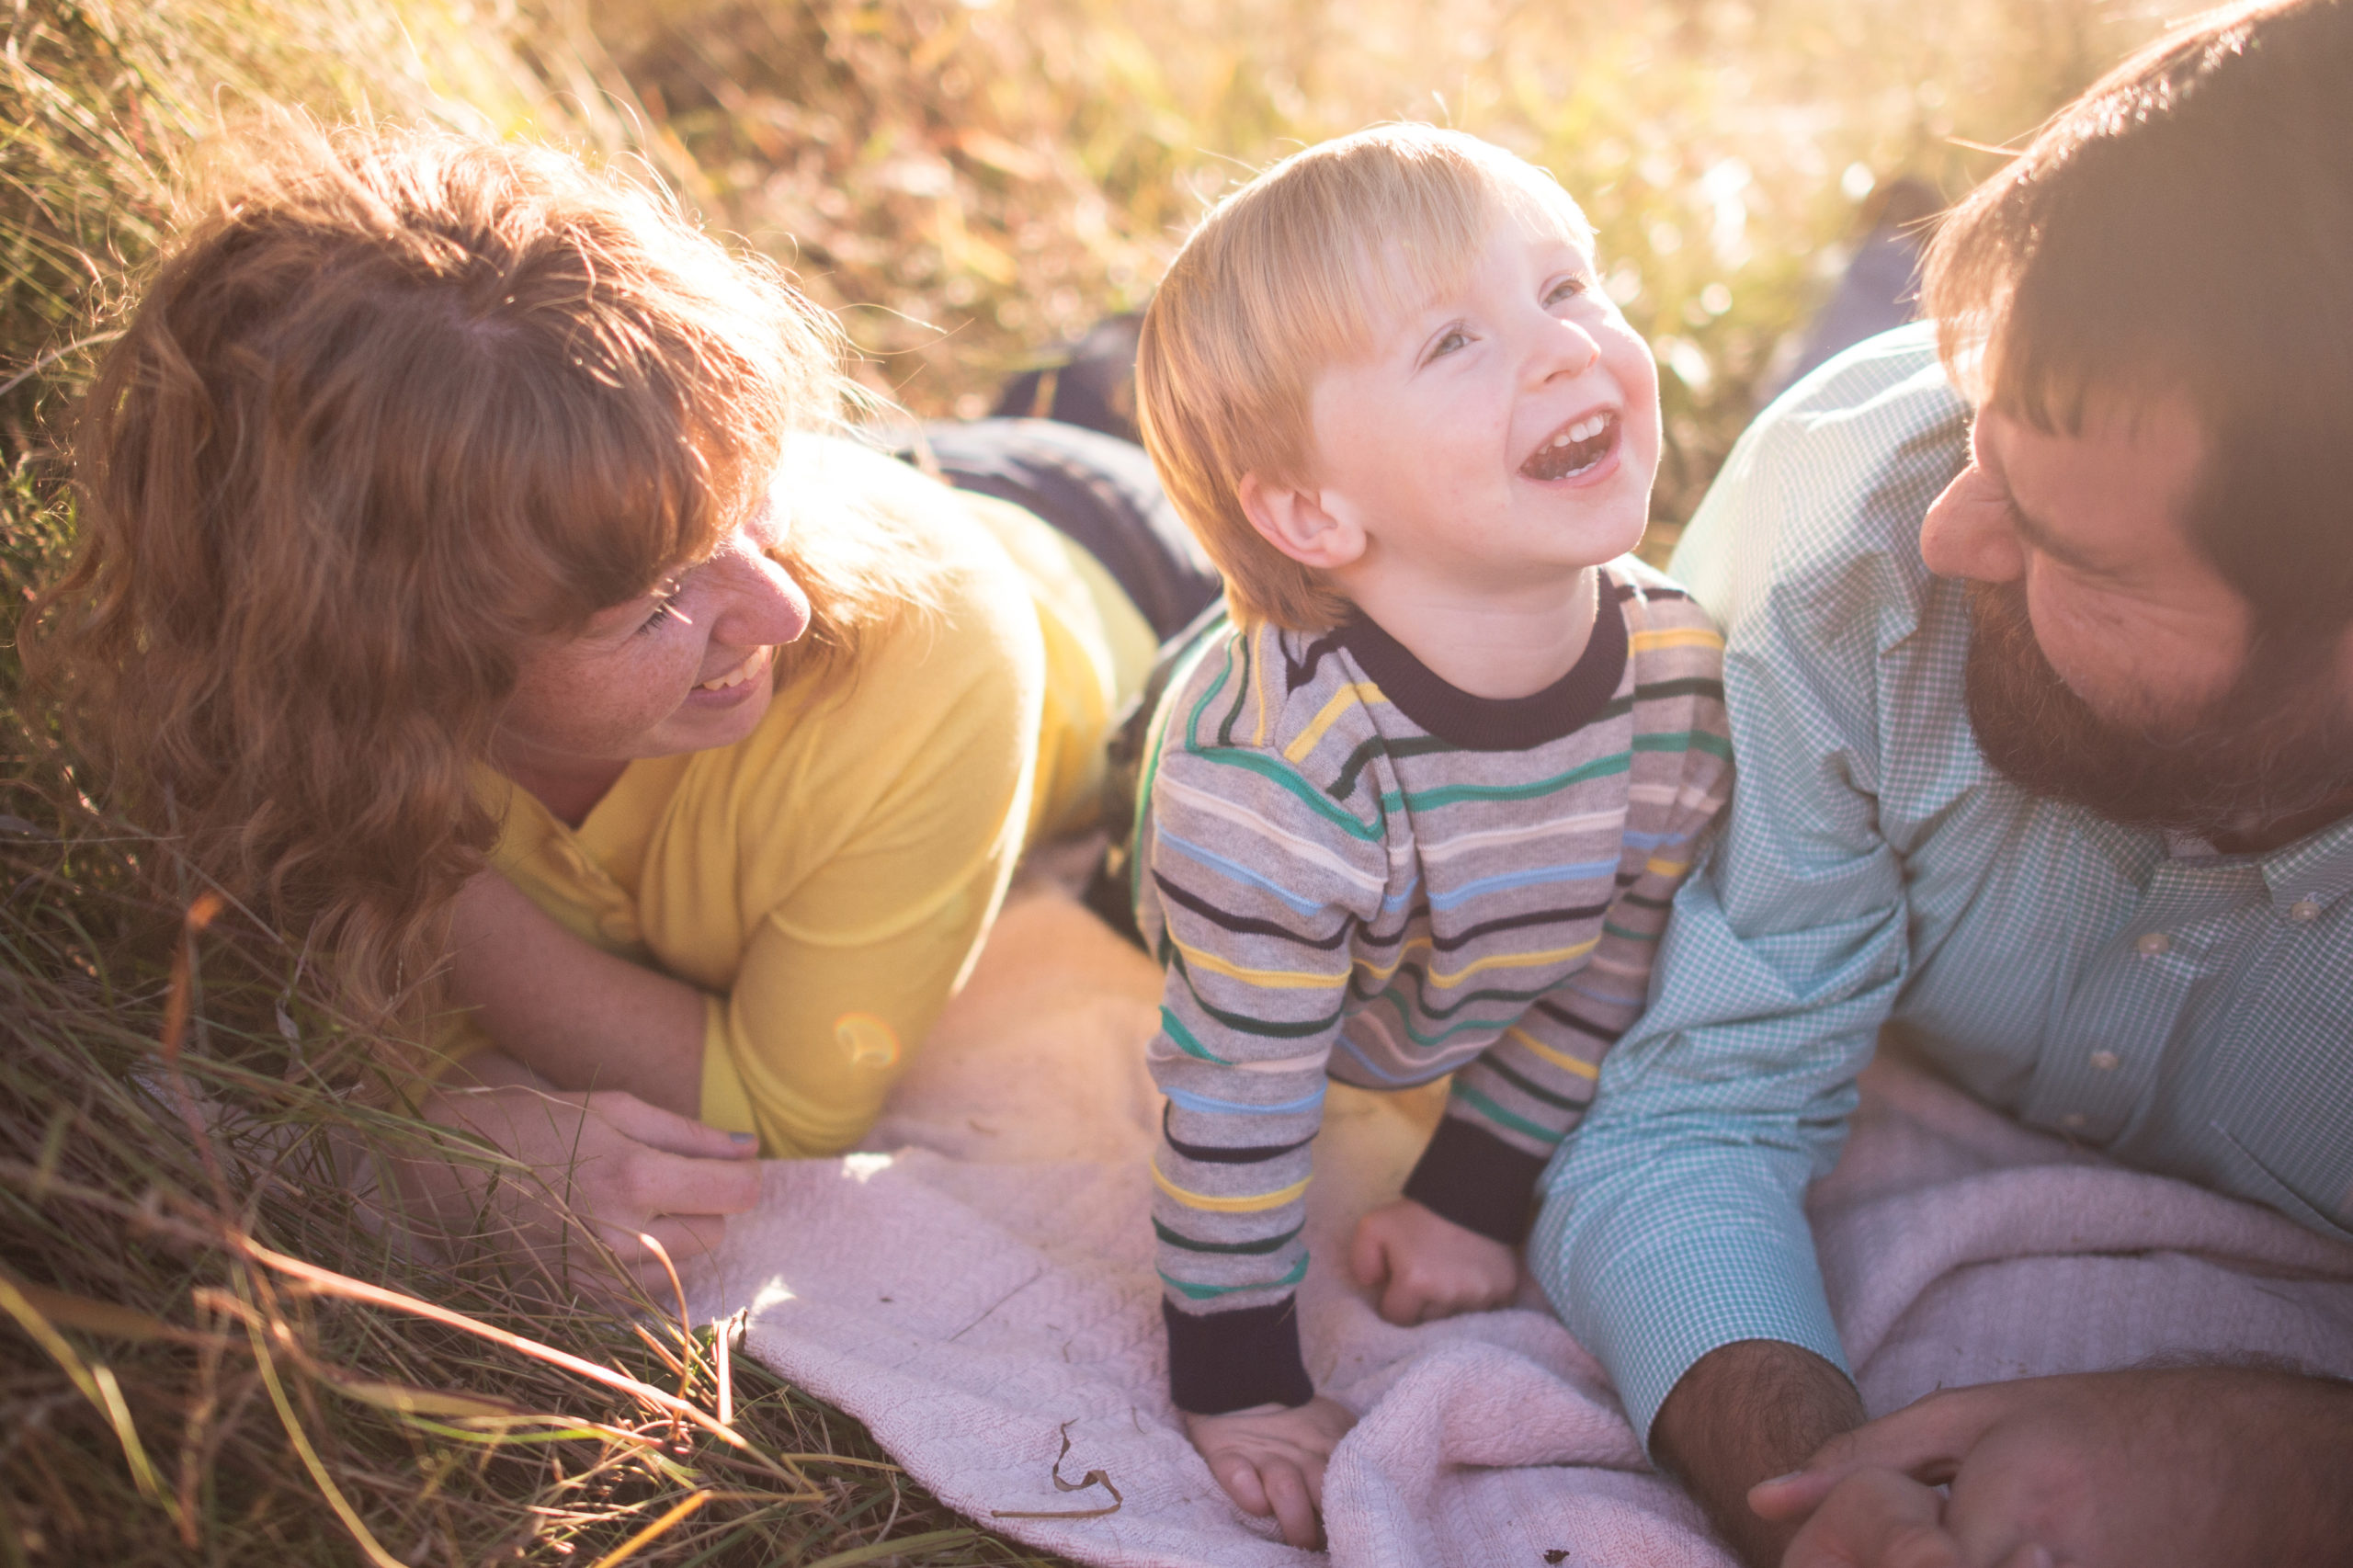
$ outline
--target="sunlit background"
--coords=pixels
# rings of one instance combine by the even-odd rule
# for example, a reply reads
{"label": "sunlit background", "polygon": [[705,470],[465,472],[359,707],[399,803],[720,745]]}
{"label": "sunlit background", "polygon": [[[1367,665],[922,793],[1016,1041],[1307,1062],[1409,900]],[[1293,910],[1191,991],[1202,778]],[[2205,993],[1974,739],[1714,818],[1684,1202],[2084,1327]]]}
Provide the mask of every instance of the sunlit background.
{"label": "sunlit background", "polygon": [[[136,257],[150,243],[160,183],[214,118],[269,98],[318,112],[440,119],[646,157],[711,222],[786,260],[813,295],[842,311],[875,384],[924,415],[980,413],[1006,374],[1043,358],[1105,312],[1141,306],[1170,249],[1208,199],[1287,150],[1385,118],[1434,119],[1492,138],[1553,169],[1598,223],[1609,289],[1653,343],[1664,369],[1669,443],[1654,509],[1669,527],[1687,515],[1895,178],[1910,175],[1950,199],[1995,166],[1995,153],[2162,23],[2181,0],[608,0],[593,6],[466,5],[445,0],[246,0],[74,7],[37,0],[19,12],[0,97],[24,133],[0,152],[0,176],[45,203],[13,245],[4,345],[18,369],[71,339],[89,303],[90,269],[63,248]],[[96,141],[121,156],[111,189],[44,189],[50,166]]]}

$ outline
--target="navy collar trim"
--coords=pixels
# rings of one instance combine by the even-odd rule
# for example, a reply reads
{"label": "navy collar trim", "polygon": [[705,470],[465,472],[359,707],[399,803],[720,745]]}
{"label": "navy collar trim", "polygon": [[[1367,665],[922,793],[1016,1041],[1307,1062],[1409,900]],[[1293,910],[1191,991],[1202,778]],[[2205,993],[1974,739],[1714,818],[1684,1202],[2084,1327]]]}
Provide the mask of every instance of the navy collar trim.
{"label": "navy collar trim", "polygon": [[1617,694],[1629,657],[1628,631],[1618,583],[1604,572],[1597,585],[1596,621],[1580,659],[1563,677],[1536,693],[1515,699],[1485,699],[1467,693],[1442,679],[1376,623],[1360,616],[1336,633],[1343,645],[1392,704],[1423,730],[1458,747],[1481,751],[1527,750],[1568,735],[1593,721]]}

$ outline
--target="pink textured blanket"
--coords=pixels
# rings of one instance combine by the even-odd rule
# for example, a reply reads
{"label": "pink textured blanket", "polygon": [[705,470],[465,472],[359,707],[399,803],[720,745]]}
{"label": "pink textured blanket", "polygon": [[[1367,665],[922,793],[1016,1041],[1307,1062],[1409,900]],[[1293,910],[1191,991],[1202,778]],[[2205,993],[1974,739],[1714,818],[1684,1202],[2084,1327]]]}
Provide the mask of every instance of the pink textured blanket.
{"label": "pink textured blanket", "polygon": [[[1045,894],[1016,903],[862,1155],[769,1165],[762,1209],[737,1225],[698,1293],[704,1312],[749,1307],[748,1350],[784,1376],[858,1416],[921,1483],[961,1510],[1021,1540],[1093,1564],[1229,1567],[1314,1562],[1228,1504],[1182,1435],[1166,1398],[1145,1170],[1158,1105],[1141,1062],[1157,999],[1158,972],[1068,902]],[[2161,1352],[2262,1351],[2353,1375],[2353,1253],[2270,1213],[2177,1182],[2129,1172],[2012,1125],[1918,1072],[1883,1060],[1865,1074],[1863,1104],[1844,1161],[1811,1200],[1819,1250],[1847,1349],[1874,1415],[1941,1386],[2126,1365]],[[1315,1263],[1301,1295],[1305,1348],[1318,1383],[1363,1416],[1335,1455],[1324,1501],[1333,1562],[1355,1564],[1728,1564],[1691,1504],[1649,1468],[1604,1376],[1528,1288],[1518,1308],[1403,1330],[1382,1323],[1341,1271],[1354,1218],[1396,1192],[1438,1111],[1431,1096],[1378,1096],[1335,1087],[1311,1205]],[[1101,1470],[1122,1499],[1116,1511],[1084,1518],[1003,1517],[1108,1508],[1105,1488],[1056,1489],[1055,1463],[1065,1482]]]}

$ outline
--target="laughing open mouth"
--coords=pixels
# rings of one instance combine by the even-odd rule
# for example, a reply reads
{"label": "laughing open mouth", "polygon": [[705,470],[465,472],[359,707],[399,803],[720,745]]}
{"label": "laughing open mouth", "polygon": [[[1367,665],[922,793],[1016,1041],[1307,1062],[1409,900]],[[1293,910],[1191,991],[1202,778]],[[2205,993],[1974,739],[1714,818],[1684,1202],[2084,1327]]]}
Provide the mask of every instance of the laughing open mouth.
{"label": "laughing open mouth", "polygon": [[1617,412],[1605,410],[1585,416],[1555,432],[1521,465],[1520,474],[1532,480],[1552,481],[1574,476],[1598,464],[1609,455],[1618,443],[1620,421]]}

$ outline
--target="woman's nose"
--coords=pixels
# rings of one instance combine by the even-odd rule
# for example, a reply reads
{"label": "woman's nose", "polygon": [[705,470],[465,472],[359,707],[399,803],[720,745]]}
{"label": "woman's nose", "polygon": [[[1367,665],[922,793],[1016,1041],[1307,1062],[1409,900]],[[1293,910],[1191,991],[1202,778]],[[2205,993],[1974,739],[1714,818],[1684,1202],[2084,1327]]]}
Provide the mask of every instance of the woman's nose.
{"label": "woman's nose", "polygon": [[807,594],[784,565],[762,551],[747,549],[727,562],[722,590],[724,596],[711,634],[713,639],[732,646],[781,645],[798,640],[807,630],[812,617]]}
{"label": "woman's nose", "polygon": [[1931,505],[1921,526],[1921,548],[1926,564],[1937,574],[1990,583],[2010,582],[2024,574],[2025,555],[2012,519],[2011,500],[2006,486],[1973,460]]}

